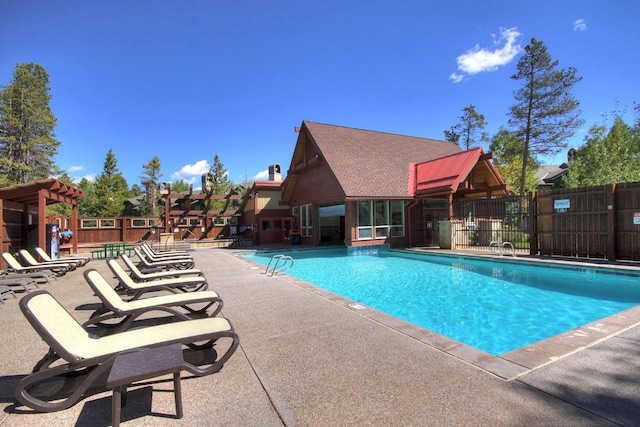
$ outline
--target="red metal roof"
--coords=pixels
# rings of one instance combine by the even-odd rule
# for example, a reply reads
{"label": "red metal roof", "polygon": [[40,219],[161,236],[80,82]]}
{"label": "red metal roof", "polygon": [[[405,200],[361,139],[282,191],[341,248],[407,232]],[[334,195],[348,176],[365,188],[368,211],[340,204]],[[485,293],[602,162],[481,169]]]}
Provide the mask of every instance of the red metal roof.
{"label": "red metal roof", "polygon": [[426,195],[427,194],[440,194],[455,193],[461,183],[471,172],[478,162],[483,152],[481,148],[474,148],[472,149],[415,165],[415,183],[414,194]]}

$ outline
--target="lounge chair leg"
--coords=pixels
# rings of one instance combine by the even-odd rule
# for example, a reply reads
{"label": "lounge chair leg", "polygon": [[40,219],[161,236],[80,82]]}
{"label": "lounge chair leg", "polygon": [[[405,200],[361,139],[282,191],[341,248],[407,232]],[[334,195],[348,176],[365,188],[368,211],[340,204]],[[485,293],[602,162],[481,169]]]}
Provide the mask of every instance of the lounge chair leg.
{"label": "lounge chair leg", "polygon": [[181,379],[180,372],[173,373],[174,381],[174,391],[176,410],[176,417],[180,420],[183,416],[183,412],[181,386]]}
{"label": "lounge chair leg", "polygon": [[[118,427],[120,423],[121,413],[121,408],[126,405],[126,386],[122,386],[113,388],[112,407],[112,423],[113,427]],[[124,395],[125,393],[124,400],[122,398],[123,393]],[[122,392],[124,388],[124,393]]]}

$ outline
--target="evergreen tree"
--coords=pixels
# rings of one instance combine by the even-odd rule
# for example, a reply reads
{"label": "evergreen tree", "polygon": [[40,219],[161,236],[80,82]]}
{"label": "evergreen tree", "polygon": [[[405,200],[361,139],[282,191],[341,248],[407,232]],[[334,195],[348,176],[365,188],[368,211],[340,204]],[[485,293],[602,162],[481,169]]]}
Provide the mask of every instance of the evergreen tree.
{"label": "evergreen tree", "polygon": [[484,115],[477,112],[474,105],[470,105],[462,109],[463,114],[459,118],[460,122],[444,132],[446,140],[454,142],[459,145],[464,149],[469,150],[475,144],[481,141],[488,141],[488,136],[484,129],[487,124]]}
{"label": "evergreen tree", "polygon": [[179,181],[174,181],[171,185],[171,191],[176,193],[189,191],[190,187],[190,185],[186,182],[181,180]]}
{"label": "evergreen tree", "polygon": [[122,175],[117,168],[117,161],[113,150],[109,149],[106,157],[102,174],[98,176],[94,185],[95,189],[96,201],[99,205],[95,207],[96,216],[104,217],[121,216],[124,210],[124,202],[129,196],[128,186],[126,180]]}
{"label": "evergreen tree", "polygon": [[0,87],[0,186],[23,183],[55,175],[59,171],[53,160],[60,142],[55,139],[54,129],[56,124],[56,119],[52,113],[49,104],[51,97],[49,93],[49,75],[42,66],[33,63],[17,64],[10,84]]}
{"label": "evergreen tree", "polygon": [[98,216],[98,210],[99,203],[97,199],[95,183],[86,178],[82,178],[78,184],[78,188],[80,188],[84,193],[84,198],[80,199],[78,203],[78,215],[81,217],[94,217]]}
{"label": "evergreen tree", "polygon": [[544,43],[533,38],[529,45],[525,47],[525,53],[518,61],[516,74],[510,78],[521,81],[522,86],[514,91],[515,104],[510,109],[510,123],[518,139],[523,141],[522,159],[519,194],[524,195],[526,187],[526,177],[531,166],[529,160],[539,155],[549,155],[556,154],[566,146],[565,140],[573,135],[575,131],[583,122],[579,117],[579,103],[571,94],[572,87],[582,79],[576,76],[576,69],[570,67],[566,70],[558,69],[558,61],[552,60]]}
{"label": "evergreen tree", "polygon": [[[203,191],[211,195],[226,195],[231,188],[232,184],[228,178],[228,172],[224,167],[217,154],[214,157],[213,163],[210,167],[207,177],[207,182]],[[225,204],[225,200],[212,200],[209,204],[209,209],[214,209],[219,210],[223,208]]]}
{"label": "evergreen tree", "polygon": [[[517,138],[515,134],[501,127],[496,135],[491,139],[490,150],[493,155],[493,163],[510,190],[521,188],[520,184],[522,167],[522,157],[524,149],[524,145],[523,141]],[[525,185],[525,191],[531,191],[536,189],[537,183],[534,172],[538,165],[536,160],[530,157],[528,161],[532,167],[527,170]]]}
{"label": "evergreen tree", "polygon": [[131,187],[130,193],[130,197],[134,197],[139,196],[144,194],[144,193],[138,184],[133,184]]}
{"label": "evergreen tree", "polygon": [[578,187],[640,181],[640,135],[640,120],[636,120],[634,127],[630,126],[618,115],[608,132],[605,126],[593,126],[585,139],[585,144],[576,150],[569,162],[569,169],[563,183],[568,187]]}
{"label": "evergreen tree", "polygon": [[455,142],[458,146],[460,138],[460,134],[457,125],[454,125],[456,126],[452,126],[449,130],[444,130],[444,136],[446,141]]}
{"label": "evergreen tree", "polygon": [[143,165],[144,174],[141,178],[141,182],[145,190],[144,193],[144,199],[140,211],[140,216],[149,216],[160,217],[158,202],[159,179],[163,176],[160,172],[161,166],[160,159],[155,155],[148,163]]}

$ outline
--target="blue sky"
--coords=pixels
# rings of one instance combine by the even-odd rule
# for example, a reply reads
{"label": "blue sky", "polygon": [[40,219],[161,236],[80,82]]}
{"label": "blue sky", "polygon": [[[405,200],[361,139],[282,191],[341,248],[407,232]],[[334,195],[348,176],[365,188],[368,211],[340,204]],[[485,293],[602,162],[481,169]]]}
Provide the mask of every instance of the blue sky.
{"label": "blue sky", "polygon": [[[264,179],[268,164],[279,162],[286,173],[297,137],[294,128],[304,120],[438,139],[457,121],[463,107],[472,104],[486,117],[490,136],[506,123],[517,82],[510,80],[522,51],[532,37],[543,41],[562,68],[575,67],[583,80],[573,92],[580,101],[585,125],[568,144],[579,147],[591,125],[608,123],[602,115],[620,109],[631,124],[633,103],[640,102],[638,1],[543,0],[532,2],[460,0],[456,2],[381,0],[295,1],[291,0],[93,1],[0,0],[0,84],[8,84],[17,63],[34,62],[43,65],[50,75],[53,114],[57,117],[56,137],[61,143],[55,162],[76,179],[100,175],[107,151],[111,148],[129,185],[139,183],[143,165],[157,154],[162,164],[163,181],[186,180],[199,187],[199,177],[218,154],[233,181]],[[546,164],[562,162],[564,153],[554,158],[543,159]]]}

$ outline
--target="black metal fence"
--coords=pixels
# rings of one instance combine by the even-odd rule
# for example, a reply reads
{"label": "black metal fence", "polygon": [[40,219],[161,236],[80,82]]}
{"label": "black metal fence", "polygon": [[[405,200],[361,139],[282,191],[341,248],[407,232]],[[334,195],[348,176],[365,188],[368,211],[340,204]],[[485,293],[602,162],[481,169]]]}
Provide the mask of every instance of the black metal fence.
{"label": "black metal fence", "polygon": [[[463,249],[479,249],[499,251],[503,249],[520,253],[530,252],[530,228],[529,197],[508,196],[497,198],[458,199],[453,201],[452,236],[451,243],[453,247]],[[447,199],[442,198],[422,199],[420,209],[415,210],[411,222],[416,225],[412,233],[412,246],[441,247],[440,236],[440,229],[444,221],[448,221],[449,208]]]}

